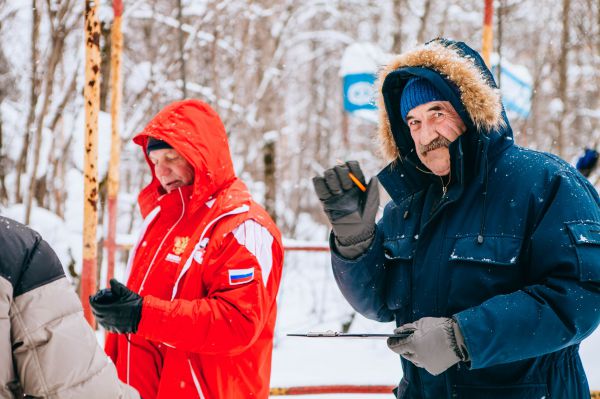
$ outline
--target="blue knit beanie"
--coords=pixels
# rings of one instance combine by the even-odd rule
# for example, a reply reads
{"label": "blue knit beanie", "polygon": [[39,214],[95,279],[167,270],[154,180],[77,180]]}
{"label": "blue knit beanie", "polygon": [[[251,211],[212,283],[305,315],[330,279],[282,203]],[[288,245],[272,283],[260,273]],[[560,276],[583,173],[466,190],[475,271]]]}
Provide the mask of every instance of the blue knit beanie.
{"label": "blue knit beanie", "polygon": [[413,77],[407,82],[401,95],[400,108],[402,119],[406,122],[408,112],[414,108],[423,104],[433,101],[448,101],[427,79],[419,77]]}

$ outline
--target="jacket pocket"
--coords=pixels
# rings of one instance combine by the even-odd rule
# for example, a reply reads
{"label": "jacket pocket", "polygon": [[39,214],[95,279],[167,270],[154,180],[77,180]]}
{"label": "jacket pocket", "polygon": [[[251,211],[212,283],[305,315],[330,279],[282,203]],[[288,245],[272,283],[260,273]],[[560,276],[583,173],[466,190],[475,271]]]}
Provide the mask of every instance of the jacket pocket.
{"label": "jacket pocket", "polygon": [[414,237],[402,236],[397,238],[385,240],[383,245],[386,262],[387,277],[386,286],[386,302],[388,309],[395,310],[403,309],[401,313],[405,314],[410,303],[411,293],[412,266],[416,241]]}
{"label": "jacket pocket", "polygon": [[549,399],[548,389],[545,384],[520,384],[522,385],[502,386],[478,386],[458,385],[452,386],[452,397],[458,399],[521,399],[525,398],[538,399]]}
{"label": "jacket pocket", "polygon": [[476,236],[459,237],[456,240],[449,258],[449,261],[473,263],[484,265],[512,266],[517,264],[519,254],[522,240],[516,237],[498,236],[484,236],[481,243],[478,241]]}
{"label": "jacket pocket", "polygon": [[600,224],[595,222],[580,222],[576,223],[569,223],[567,226],[576,250],[579,267],[579,276],[582,281],[600,281]]}
{"label": "jacket pocket", "polygon": [[453,243],[449,243],[450,251],[448,262],[451,269],[451,274],[449,294],[449,311],[456,312],[479,304],[495,295],[512,292],[522,286],[524,280],[519,263],[519,258],[522,242],[521,238],[510,236],[484,236],[482,241],[477,241],[477,235],[456,237]]}

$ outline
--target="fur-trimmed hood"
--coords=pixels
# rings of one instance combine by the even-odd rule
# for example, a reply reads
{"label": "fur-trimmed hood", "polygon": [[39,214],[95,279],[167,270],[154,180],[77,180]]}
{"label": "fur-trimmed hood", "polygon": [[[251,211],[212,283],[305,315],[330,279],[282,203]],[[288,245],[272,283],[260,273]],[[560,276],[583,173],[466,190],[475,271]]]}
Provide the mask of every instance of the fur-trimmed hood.
{"label": "fur-trimmed hood", "polygon": [[400,116],[399,103],[404,86],[411,77],[418,76],[426,78],[448,98],[467,126],[476,129],[480,134],[499,129],[507,125],[507,120],[503,110],[499,91],[490,72],[477,52],[462,43],[443,39],[437,39],[396,57],[380,71],[377,84],[377,99],[379,110],[379,123],[378,138],[383,157],[388,161],[394,161],[401,155],[407,155],[414,147],[408,128]]}

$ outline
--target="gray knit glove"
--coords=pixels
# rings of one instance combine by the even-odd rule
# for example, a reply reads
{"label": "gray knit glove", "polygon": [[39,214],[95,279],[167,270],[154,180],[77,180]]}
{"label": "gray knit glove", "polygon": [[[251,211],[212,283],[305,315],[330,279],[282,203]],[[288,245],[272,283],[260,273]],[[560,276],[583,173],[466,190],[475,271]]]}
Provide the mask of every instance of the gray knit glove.
{"label": "gray knit glove", "polygon": [[323,177],[317,176],[313,178],[313,182],[315,190],[331,223],[336,242],[336,248],[341,255],[347,258],[356,258],[369,247],[373,239],[375,227],[375,219],[379,204],[379,195],[378,182],[375,177],[371,179],[364,193],[351,178],[350,173],[364,186],[365,179],[362,171],[357,161],[349,161],[344,164],[325,170]]}
{"label": "gray knit glove", "polygon": [[418,367],[425,368],[431,375],[437,375],[442,373],[452,366],[460,361],[468,361],[469,357],[463,337],[457,322],[450,318],[442,318],[424,317],[413,323],[406,324],[394,330],[394,333],[398,334],[403,332],[412,331],[411,335],[406,338],[389,338],[387,343],[389,348],[411,362]]}

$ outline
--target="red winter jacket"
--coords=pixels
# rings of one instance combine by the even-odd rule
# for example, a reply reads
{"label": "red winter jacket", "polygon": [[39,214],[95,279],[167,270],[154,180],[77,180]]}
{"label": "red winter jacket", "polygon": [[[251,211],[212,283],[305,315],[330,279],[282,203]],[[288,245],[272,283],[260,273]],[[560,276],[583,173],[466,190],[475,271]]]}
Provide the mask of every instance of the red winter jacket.
{"label": "red winter jacket", "polygon": [[195,167],[194,183],[165,194],[153,172],[152,182],[141,192],[138,201],[145,220],[138,243],[130,257],[128,286],[144,297],[140,323],[136,334],[121,335],[107,334],[106,350],[117,366],[120,378],[138,389],[143,399],[202,398],[211,399],[268,398],[273,337],[276,314],[276,299],[282,271],[283,251],[280,234],[271,218],[251,197],[244,184],[235,176],[223,125],[216,113],[208,105],[196,100],[188,100],[172,104],[159,113],[133,141],[145,148],[149,136],[166,141]]}

